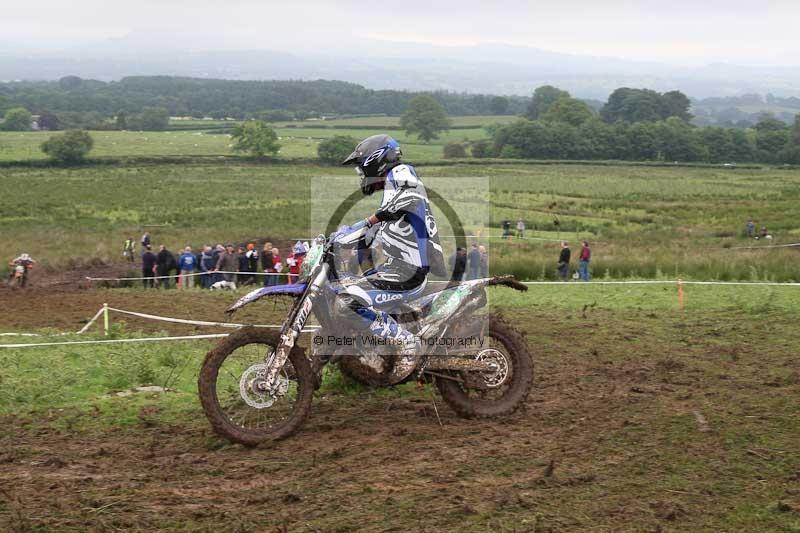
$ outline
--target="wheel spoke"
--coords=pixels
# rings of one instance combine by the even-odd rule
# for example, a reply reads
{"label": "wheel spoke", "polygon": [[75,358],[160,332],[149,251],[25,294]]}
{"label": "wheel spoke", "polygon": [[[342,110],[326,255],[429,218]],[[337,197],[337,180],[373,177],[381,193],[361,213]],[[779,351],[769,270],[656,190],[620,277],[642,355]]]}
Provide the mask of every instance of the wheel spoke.
{"label": "wheel spoke", "polygon": [[[262,391],[265,386],[263,380],[267,366],[264,362],[265,355],[275,352],[274,347],[267,344],[253,343],[242,345],[230,353],[221,361],[217,373],[217,402],[224,417],[233,426],[249,431],[268,434],[291,417],[294,407],[300,396],[296,372],[287,360],[287,366],[291,370],[284,369],[278,374],[277,383],[270,388],[271,392]],[[245,385],[240,389],[243,376]],[[293,379],[289,379],[291,371]]]}

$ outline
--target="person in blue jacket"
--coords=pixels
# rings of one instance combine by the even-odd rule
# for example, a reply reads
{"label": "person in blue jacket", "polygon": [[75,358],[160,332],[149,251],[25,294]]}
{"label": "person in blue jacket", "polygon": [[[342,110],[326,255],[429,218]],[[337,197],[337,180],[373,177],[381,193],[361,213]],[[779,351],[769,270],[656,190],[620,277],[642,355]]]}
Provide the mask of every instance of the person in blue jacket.
{"label": "person in blue jacket", "polygon": [[185,289],[194,287],[194,273],[197,268],[197,259],[192,250],[191,246],[186,246],[178,261],[181,278],[181,288]]}

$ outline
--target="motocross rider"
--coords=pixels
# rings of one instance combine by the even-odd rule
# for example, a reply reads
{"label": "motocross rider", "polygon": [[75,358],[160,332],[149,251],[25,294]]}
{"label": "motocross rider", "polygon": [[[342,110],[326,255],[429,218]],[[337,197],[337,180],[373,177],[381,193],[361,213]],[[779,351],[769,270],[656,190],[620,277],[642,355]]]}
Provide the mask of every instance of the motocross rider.
{"label": "motocross rider", "polygon": [[22,286],[25,286],[27,279],[27,273],[32,267],[36,262],[30,255],[26,253],[22,253],[21,255],[13,259],[9,264],[12,268],[12,269],[9,275],[9,282],[13,279],[14,275],[14,271],[13,267],[20,266],[24,267],[24,272],[22,282]]}
{"label": "motocross rider", "polygon": [[[421,352],[420,339],[399,324],[387,313],[373,307],[368,290],[392,291],[399,296],[419,288],[425,283],[429,272],[445,276],[444,260],[435,222],[424,186],[413,166],[400,162],[402,154],[399,143],[387,135],[382,134],[369,137],[360,142],[342,164],[353,165],[361,179],[360,186],[363,195],[370,195],[379,190],[383,191],[380,206],[374,214],[349,226],[342,226],[333,238],[335,244],[345,247],[364,247],[377,238],[387,260],[354,283],[346,284],[344,291],[339,293],[338,304],[350,308],[373,335],[391,340],[400,349],[388,377],[389,383],[397,383],[409,376],[414,369]],[[374,358],[370,361],[361,360],[378,372],[383,372],[383,358]]]}

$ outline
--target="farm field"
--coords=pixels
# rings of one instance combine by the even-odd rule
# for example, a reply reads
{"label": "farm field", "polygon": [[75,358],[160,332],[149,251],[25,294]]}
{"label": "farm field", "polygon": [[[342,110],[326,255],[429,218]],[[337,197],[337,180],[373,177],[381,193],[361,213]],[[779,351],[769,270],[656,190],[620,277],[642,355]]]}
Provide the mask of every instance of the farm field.
{"label": "farm field", "polygon": [[[305,428],[290,440],[251,450],[231,445],[212,434],[199,409],[195,386],[197,369],[211,341],[0,350],[0,421],[6,429],[0,436],[0,529],[173,528],[262,529],[265,519],[278,528],[294,530],[586,530],[793,530],[800,527],[800,456],[793,452],[800,427],[800,377],[793,330],[800,302],[791,296],[796,288],[689,287],[686,311],[677,311],[674,287],[576,287],[539,286],[509,300],[501,288],[491,291],[491,304],[524,331],[535,363],[535,386],[524,409],[505,421],[460,420],[436,399],[441,426],[427,387],[372,391],[348,384],[336,373],[327,374]],[[233,296],[226,294],[126,290],[33,290],[41,311],[3,315],[3,326],[45,333],[39,340],[68,340],[73,337],[48,337],[43,324],[74,331],[103,301],[119,308],[216,321]],[[113,318],[112,338],[196,331],[193,327]],[[271,306],[263,304],[236,318],[268,322],[279,317]],[[0,304],[6,309],[25,309],[25,293],[0,290]],[[170,391],[115,395],[139,385],[166,386]]]}
{"label": "farm field", "polygon": [[[442,159],[442,146],[448,142],[471,142],[489,137],[483,127],[488,124],[508,122],[518,117],[508,116],[471,116],[467,117],[453,117],[453,125],[459,128],[442,133],[439,138],[428,144],[422,143],[414,136],[408,136],[399,127],[399,117],[372,117],[279,123],[274,126],[282,144],[278,159],[300,159],[313,160],[317,158],[317,146],[321,140],[336,135],[349,135],[359,140],[375,133],[377,127],[395,137],[413,152],[417,161],[434,162]],[[150,157],[179,156],[183,158],[195,156],[233,156],[229,131],[215,129],[224,125],[232,128],[238,123],[230,121],[172,120],[171,128],[199,128],[195,130],[174,130],[161,132],[113,131],[90,131],[95,143],[90,157]],[[40,150],[41,143],[51,136],[53,132],[0,132],[0,161],[46,160],[46,156]]]}
{"label": "farm field", "polygon": [[[422,165],[419,169],[430,188],[440,183],[470,183],[467,178],[487,180],[490,198],[484,223],[467,224],[468,241],[489,245],[492,271],[512,273],[523,279],[553,279],[559,239],[568,239],[576,255],[581,238],[593,242],[593,276],[605,278],[679,278],[706,280],[800,281],[800,248],[767,248],[765,243],[744,238],[744,224],[750,217],[773,234],[772,245],[800,242],[800,172],[796,170],[571,165],[501,164],[476,165]],[[205,161],[186,164],[95,165],[72,168],[0,167],[0,184],[5,192],[0,199],[0,246],[14,255],[22,243],[46,271],[120,262],[122,241],[129,236],[137,239],[147,226],[158,244],[165,243],[172,249],[226,241],[271,240],[284,247],[297,238],[315,235],[325,228],[310,226],[311,197],[329,177],[344,178],[354,188],[358,180],[349,169],[296,162],[257,164],[244,160]],[[447,194],[458,211],[468,214],[486,204],[486,199],[477,198],[466,185]],[[500,240],[501,221],[524,219],[528,229],[525,240]],[[414,161],[414,147],[408,149],[408,160]]]}

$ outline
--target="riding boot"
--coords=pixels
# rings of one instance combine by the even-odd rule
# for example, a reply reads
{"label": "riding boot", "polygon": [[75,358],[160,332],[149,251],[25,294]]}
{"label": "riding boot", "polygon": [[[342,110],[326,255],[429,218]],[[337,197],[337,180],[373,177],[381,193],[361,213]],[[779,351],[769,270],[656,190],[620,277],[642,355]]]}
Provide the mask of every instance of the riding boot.
{"label": "riding boot", "polygon": [[409,332],[405,332],[401,345],[396,355],[393,367],[388,377],[389,384],[395,384],[404,380],[415,370],[421,355],[422,349],[421,343],[419,339]]}

